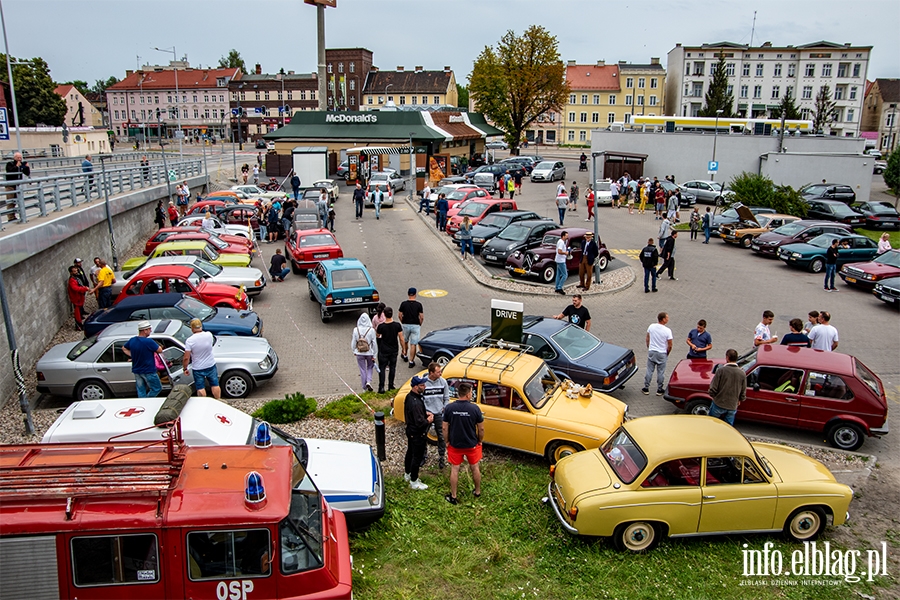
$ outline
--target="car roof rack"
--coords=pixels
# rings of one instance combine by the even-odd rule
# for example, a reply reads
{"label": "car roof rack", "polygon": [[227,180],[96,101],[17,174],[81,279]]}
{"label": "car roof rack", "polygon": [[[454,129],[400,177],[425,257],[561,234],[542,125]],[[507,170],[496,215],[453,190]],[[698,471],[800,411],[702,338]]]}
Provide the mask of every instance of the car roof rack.
{"label": "car roof rack", "polygon": [[[516,361],[523,356],[533,351],[533,347],[523,344],[517,344],[503,340],[486,339],[477,356],[459,358],[460,363],[466,366],[464,377],[468,377],[468,372],[471,367],[481,367],[498,371],[498,381],[503,372],[514,370]],[[510,358],[508,352],[518,352],[514,357]]]}

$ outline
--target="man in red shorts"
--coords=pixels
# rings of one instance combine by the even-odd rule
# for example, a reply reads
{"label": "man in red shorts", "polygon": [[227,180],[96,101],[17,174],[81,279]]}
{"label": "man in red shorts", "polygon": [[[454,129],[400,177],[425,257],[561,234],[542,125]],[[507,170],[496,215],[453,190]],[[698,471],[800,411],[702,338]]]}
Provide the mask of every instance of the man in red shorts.
{"label": "man in red shorts", "polygon": [[451,466],[450,483],[451,493],[444,497],[452,505],[458,504],[457,487],[460,468],[464,456],[469,463],[474,483],[474,495],[477,499],[481,494],[481,476],[479,463],[482,457],[482,442],[484,438],[484,419],[480,408],[472,403],[472,385],[465,383],[461,383],[456,387],[458,399],[445,407],[443,417],[443,428],[444,438],[447,442],[447,458]]}

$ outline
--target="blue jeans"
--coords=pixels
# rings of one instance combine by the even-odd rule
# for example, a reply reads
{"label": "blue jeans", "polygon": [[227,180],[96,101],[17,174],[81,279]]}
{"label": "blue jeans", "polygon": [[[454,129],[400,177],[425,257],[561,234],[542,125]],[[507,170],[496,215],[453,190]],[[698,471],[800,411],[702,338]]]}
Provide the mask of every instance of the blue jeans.
{"label": "blue jeans", "polygon": [[447,216],[447,211],[440,211],[439,216],[438,228],[441,232],[446,230]]}
{"label": "blue jeans", "polygon": [[136,383],[138,397],[142,398],[147,397],[157,397],[162,389],[161,381],[157,373],[145,374],[133,373]]}
{"label": "blue jeans", "polygon": [[374,203],[376,219],[380,219],[380,215],[381,203]]}
{"label": "blue jeans", "polygon": [[299,200],[299,188],[293,188],[293,195],[295,200]]}
{"label": "blue jeans", "polygon": [[709,242],[711,230],[710,227],[704,227],[703,230],[705,238],[705,242],[707,243]]}
{"label": "blue jeans", "polygon": [[279,272],[273,271],[275,270],[270,270],[270,274],[273,278],[277,278],[284,279],[290,272],[290,268],[286,267]]}
{"label": "blue jeans", "polygon": [[558,208],[560,226],[564,225],[564,219],[566,211],[566,209],[564,208]]}
{"label": "blue jeans", "polygon": [[419,206],[419,210],[420,214],[424,209],[426,215],[430,215],[430,198],[424,197],[420,200]]}
{"label": "blue jeans", "polygon": [[268,232],[266,225],[261,222],[260,221],[259,228],[259,232],[260,240],[264,242],[267,238]]}
{"label": "blue jeans", "polygon": [[195,386],[195,388],[198,392],[205,389],[205,385],[208,381],[210,387],[219,387],[219,381],[217,371],[217,367],[214,366],[207,369],[197,370],[198,369],[193,370],[193,375]]}
{"label": "blue jeans", "polygon": [[711,417],[718,418],[733,426],[737,410],[730,410],[722,408],[712,402],[709,408],[709,416]]}
{"label": "blue jeans", "polygon": [[110,308],[113,303],[111,289],[108,285],[107,287],[100,287],[98,294],[98,308]]}
{"label": "blue jeans", "polygon": [[664,380],[668,354],[664,352],[651,351],[653,352],[648,352],[648,356],[643,388],[648,389],[652,378],[654,368],[656,369],[657,375],[657,390],[664,390]]}
{"label": "blue jeans", "polygon": [[650,268],[644,268],[644,285],[645,291],[650,289],[648,286],[649,280],[652,276],[652,289],[655,290],[657,289],[657,279],[658,277],[655,266]]}
{"label": "blue jeans", "polygon": [[825,263],[825,268],[824,289],[835,289],[836,264],[829,264]]}
{"label": "blue jeans", "polygon": [[473,247],[471,238],[466,239],[460,239],[461,256],[465,257],[467,250],[469,254],[474,256]]}
{"label": "blue jeans", "polygon": [[562,290],[564,286],[566,280],[568,276],[568,271],[565,263],[555,263],[556,270],[555,277],[555,290]]}

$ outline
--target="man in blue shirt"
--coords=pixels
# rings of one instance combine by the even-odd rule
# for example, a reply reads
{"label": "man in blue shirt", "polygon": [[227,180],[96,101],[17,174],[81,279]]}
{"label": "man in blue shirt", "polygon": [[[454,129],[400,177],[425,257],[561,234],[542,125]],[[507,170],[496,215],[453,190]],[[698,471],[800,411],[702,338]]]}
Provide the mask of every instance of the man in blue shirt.
{"label": "man in blue shirt", "polygon": [[706,329],[707,322],[702,319],[697,322],[697,327],[689,332],[686,342],[690,349],[687,355],[687,359],[706,359],[708,351],[712,349],[712,337]]}
{"label": "man in blue shirt", "polygon": [[163,348],[155,341],[150,339],[151,327],[149,321],[140,321],[138,325],[138,335],[133,337],[126,342],[123,348],[124,353],[132,359],[132,372],[135,377],[138,397],[156,397],[162,390],[161,382],[158,376],[154,354],[162,354]]}
{"label": "man in blue shirt", "polygon": [[87,154],[84,158],[81,165],[82,167],[82,172],[87,175],[85,195],[90,196],[91,189],[95,187],[94,186],[93,165],[91,159],[91,155]]}

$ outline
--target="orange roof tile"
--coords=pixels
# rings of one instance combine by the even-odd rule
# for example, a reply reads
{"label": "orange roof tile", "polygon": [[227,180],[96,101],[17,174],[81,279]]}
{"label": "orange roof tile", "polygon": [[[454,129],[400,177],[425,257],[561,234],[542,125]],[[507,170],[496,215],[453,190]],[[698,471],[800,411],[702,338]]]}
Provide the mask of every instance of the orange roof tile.
{"label": "orange roof tile", "polygon": [[74,86],[72,85],[62,84],[64,85],[59,85],[55,88],[54,92],[58,95],[64,98],[68,95],[68,93],[72,90]]}
{"label": "orange roof tile", "polygon": [[[175,70],[170,70],[135,71],[121,81],[109,87],[106,91],[149,90],[175,90]],[[178,69],[177,74],[178,86],[179,90],[200,89],[212,89],[217,87],[216,80],[221,77],[226,77],[230,79],[239,79],[241,75],[240,69],[234,68],[210,69]],[[227,88],[221,88],[224,92]]]}
{"label": "orange roof tile", "polygon": [[596,65],[569,65],[566,70],[566,79],[571,90],[620,90],[619,77],[619,70],[617,65],[598,66]]}

